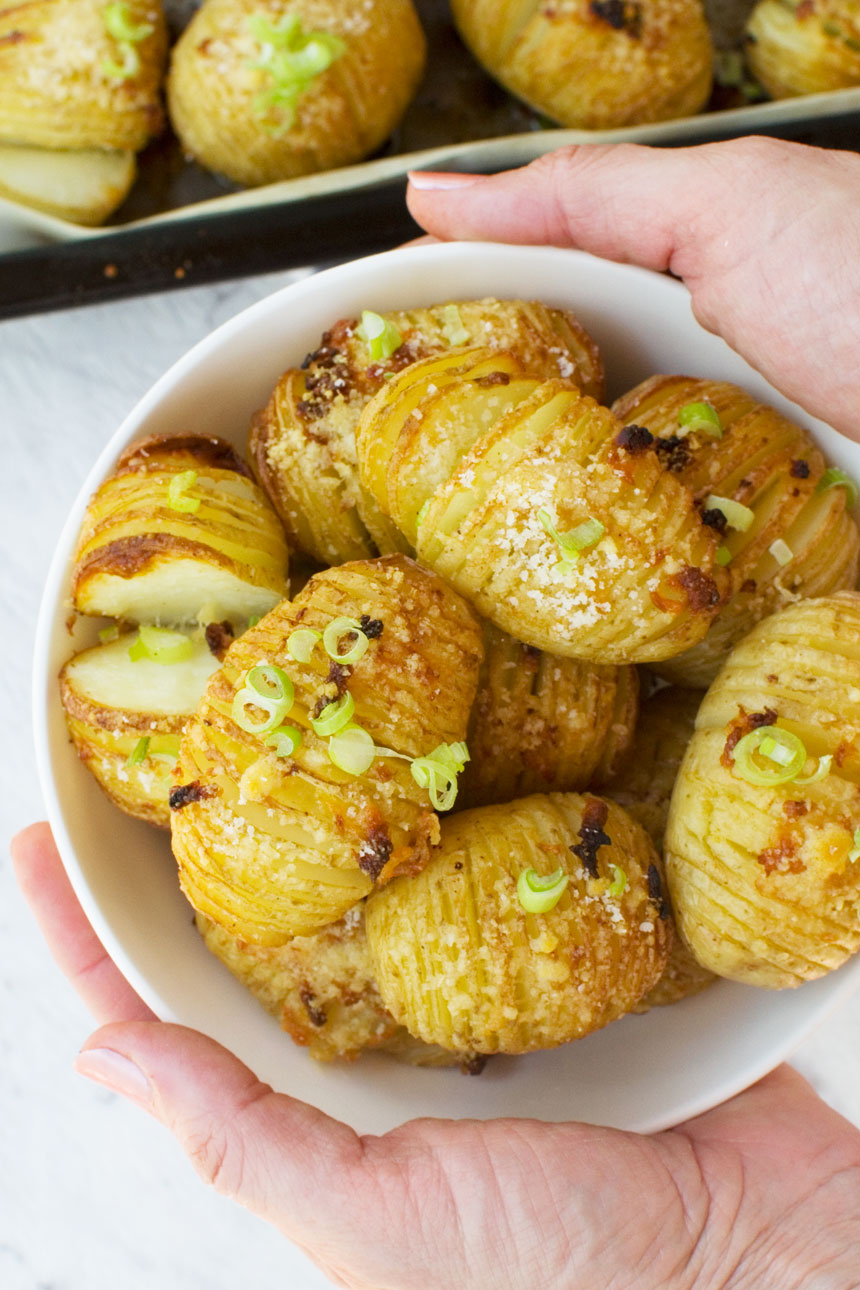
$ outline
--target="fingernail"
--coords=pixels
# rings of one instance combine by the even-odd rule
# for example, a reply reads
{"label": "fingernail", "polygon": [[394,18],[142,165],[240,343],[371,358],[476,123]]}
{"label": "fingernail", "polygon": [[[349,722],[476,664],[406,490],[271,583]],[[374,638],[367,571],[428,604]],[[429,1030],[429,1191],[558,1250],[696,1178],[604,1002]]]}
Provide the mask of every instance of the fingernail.
{"label": "fingernail", "polygon": [[150,1107],[152,1099],[152,1091],[150,1083],[143,1071],[129,1059],[113,1050],[102,1048],[94,1048],[80,1052],[74,1062],[74,1069],[80,1074],[126,1097],[142,1106]]}
{"label": "fingernail", "polygon": [[449,190],[471,186],[478,182],[484,176],[449,172],[412,171],[408,173],[409,182],[414,188],[425,191],[436,190]]}

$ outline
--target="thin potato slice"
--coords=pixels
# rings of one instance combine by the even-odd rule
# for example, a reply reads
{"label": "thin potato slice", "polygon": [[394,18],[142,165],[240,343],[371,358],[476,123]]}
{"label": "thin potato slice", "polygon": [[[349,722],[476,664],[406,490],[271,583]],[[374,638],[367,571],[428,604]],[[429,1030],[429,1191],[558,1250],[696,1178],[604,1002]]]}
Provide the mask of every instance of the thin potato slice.
{"label": "thin potato slice", "polygon": [[[518,1053],[556,1046],[596,1030],[629,1011],[664,971],[672,935],[662,896],[659,861],[644,830],[612,802],[558,793],[465,812],[444,821],[442,847],[418,877],[396,880],[367,900],[366,926],[379,989],[388,1008],[415,1036],[453,1050]],[[526,913],[517,894],[518,876],[530,867],[545,876],[561,868],[570,878],[556,906],[545,913]]]}
{"label": "thin potato slice", "polygon": [[[474,604],[478,611],[516,639],[555,654],[609,664],[665,659],[701,640],[716,612],[729,579],[716,562],[717,536],[702,523],[691,492],[664,467],[656,452],[627,438],[612,414],[565,381],[529,381],[512,356],[475,348],[443,360],[429,359],[409,366],[373,398],[362,414],[356,438],[362,482],[408,537],[414,532],[417,555]],[[584,527],[598,532],[566,560],[564,540],[579,535]]]}
{"label": "thin potato slice", "polygon": [[282,529],[269,503],[245,465],[229,444],[214,438],[190,435],[180,438],[155,437],[134,445],[121,457],[115,473],[100,486],[88,505],[76,548],[72,587],[75,607],[79,612],[144,623],[183,624],[227,619],[234,624],[265,613],[287,594],[287,550]]}
{"label": "thin potato slice", "polygon": [[486,623],[484,662],[468,734],[469,758],[457,804],[468,807],[505,802],[534,792],[573,791],[598,787],[612,777],[616,765],[631,745],[638,706],[638,676],[634,668],[605,666],[552,655],[517,641]]}
{"label": "thin potato slice", "polygon": [[475,343],[514,351],[530,375],[567,377],[599,401],[604,393],[603,367],[597,347],[572,314],[533,302],[486,299],[435,305],[424,309],[388,311],[378,315],[395,330],[401,342],[387,358],[373,358],[359,319],[342,320],[323,336],[320,347],[306,358],[301,370],[285,371],[266,406],[252,421],[250,445],[255,470],[283,521],[291,544],[323,563],[330,564],[408,548],[408,544],[359,481],[354,434],[362,408],[398,370],[420,359],[436,355],[446,358],[451,351]]}
{"label": "thin potato slice", "polygon": [[102,224],[127,196],[136,176],[136,161],[133,153],[101,150],[64,151],[20,146],[0,146],[0,197],[19,202],[57,218],[89,226]]}
{"label": "thin potato slice", "polygon": [[[656,376],[642,383],[612,406],[619,419],[644,426],[657,438],[656,446],[674,474],[692,490],[705,520],[717,524],[732,583],[731,593],[702,642],[657,667],[661,675],[678,684],[704,688],[711,682],[733,646],[761,619],[800,596],[812,597],[855,586],[860,564],[860,533],[847,508],[846,489],[839,487],[818,491],[827,464],[807,432],[729,383],[674,376]],[[723,430],[719,439],[697,432],[678,438],[681,408],[694,403],[708,403],[719,416]],[[715,495],[740,503],[752,513],[746,531],[722,523],[721,512],[707,508],[707,497]]]}
{"label": "thin potato slice", "polygon": [[71,735],[80,757],[113,802],[128,814],[169,829],[170,821],[168,801],[182,731],[193,713],[218,662],[201,631],[193,639],[193,653],[188,659],[166,665],[144,658],[133,662],[128,652],[137,635],[126,632],[113,641],[77,653],[60,672],[60,693]]}
{"label": "thin potato slice", "polygon": [[[860,818],[860,593],[844,592],[798,603],[761,622],[734,650],[700,708],[695,730],[673,793],[666,838],[667,874],[679,930],[700,963],[724,977],[773,988],[796,986],[836,968],[860,948],[860,853],[856,840]],[[757,729],[774,727],[800,739],[808,759],[791,780],[766,786],[749,782],[738,759],[738,741]],[[756,765],[771,770],[781,764],[759,756]]]}
{"label": "thin potato slice", "polygon": [[[173,843],[183,887],[194,907],[246,942],[276,947],[339,919],[377,885],[398,872],[420,869],[439,840],[439,823],[427,791],[413,779],[409,761],[465,737],[482,651],[480,627],[466,604],[433,575],[400,555],[346,565],[314,576],[292,603],[284,602],[230,646],[221,670],[213,678],[196,716],[186,729],[180,752],[179,786],[171,796]],[[301,732],[302,743],[292,755],[281,755],[264,741],[268,733],[248,733],[237,697],[250,670],[262,663],[283,668],[295,690],[293,700],[280,719]],[[356,705],[349,721],[365,730],[378,751],[364,773],[351,773],[331,761],[329,738],[314,732],[310,722],[339,698]],[[288,641],[297,628],[320,632],[344,616],[365,623],[368,633],[367,651],[353,664],[334,663],[319,641],[306,662],[297,662]]]}

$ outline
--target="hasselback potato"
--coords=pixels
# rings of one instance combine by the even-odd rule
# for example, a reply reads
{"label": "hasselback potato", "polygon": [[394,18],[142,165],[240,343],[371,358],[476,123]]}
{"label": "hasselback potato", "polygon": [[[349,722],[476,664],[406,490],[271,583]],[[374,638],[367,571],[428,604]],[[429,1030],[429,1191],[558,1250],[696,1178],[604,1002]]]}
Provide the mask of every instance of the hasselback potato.
{"label": "hasselback potato", "polygon": [[529,0],[452,0],[452,12],[463,39],[482,64],[509,90],[563,125],[584,129],[604,129],[691,115],[704,106],[710,93],[712,74],[712,45],[700,0],[560,0],[550,5]]}
{"label": "hasselback potato", "polygon": [[360,318],[340,320],[322,338],[319,348],[307,357],[301,369],[287,370],[279,381],[268,403],[252,421],[250,447],[255,470],[285,525],[290,543],[322,563],[331,564],[407,548],[406,542],[359,482],[354,434],[362,408],[396,371],[419,359],[474,343],[513,350],[533,376],[566,376],[599,401],[604,393],[603,367],[597,346],[571,313],[533,302],[485,299],[373,314],[389,331],[374,341]]}
{"label": "hasselback potato", "polygon": [[700,707],[695,732],[674,788],[666,837],[667,872],[678,928],[699,962],[722,976],[768,987],[795,986],[837,967],[860,946],[860,593],[842,592],[829,597],[801,601],[764,620],[734,650]]}
{"label": "hasselback potato", "polygon": [[[693,734],[696,715],[703,696],[701,692],[675,687],[664,687],[653,694],[642,704],[632,744],[604,791],[647,830],[660,856],[663,852],[664,837],[673,787],[688,744]],[[714,974],[699,965],[682,940],[675,936],[666,967],[658,982],[635,1006],[634,1011],[643,1013],[653,1006],[664,1006],[701,991],[714,980]]]}
{"label": "hasselback potato", "polygon": [[[660,674],[677,683],[703,688],[712,680],[731,649],[759,620],[798,596],[816,596],[857,585],[860,534],[848,510],[846,487],[829,485],[824,458],[807,432],[732,384],[677,376],[654,376],[612,405],[618,419],[645,427],[656,437],[656,446],[677,478],[693,491],[705,522],[715,526],[731,583],[731,593],[702,642],[659,666]],[[705,406],[717,420],[689,433],[680,423],[682,410]],[[724,514],[736,502],[738,514]],[[721,512],[719,502],[729,501]]]}
{"label": "hasselback potato", "polygon": [[74,655],[60,672],[60,691],[69,730],[82,760],[117,806],[132,815],[165,828],[170,825],[168,800],[182,729],[193,714],[218,659],[201,631],[181,641],[172,641],[175,654],[184,655],[165,663],[151,656],[133,657],[138,634],[108,628],[105,633],[112,639]]}
{"label": "hasselback potato", "polygon": [[746,55],[751,70],[773,99],[838,90],[860,84],[860,10],[855,0],[759,0],[751,13],[746,31]]}
{"label": "hasselback potato", "polygon": [[[388,1008],[415,1036],[453,1050],[520,1053],[562,1044],[595,1030],[627,1012],[654,983],[664,968],[672,934],[662,898],[659,861],[645,832],[615,804],[572,794],[535,795],[510,804],[479,808],[444,819],[442,846],[421,875],[395,880],[367,900],[366,927],[379,990]],[[517,882],[528,869],[546,878],[562,870],[568,881],[555,905],[545,912],[526,912]]]}
{"label": "hasselback potato", "polygon": [[505,802],[534,792],[573,791],[599,786],[610,779],[633,739],[638,703],[639,684],[636,668],[606,666],[558,656],[521,644],[489,623],[485,625],[485,655],[467,737],[470,759],[464,771],[457,806],[468,807]]}
{"label": "hasselback potato", "polygon": [[171,795],[173,847],[183,888],[194,906],[234,935],[254,944],[278,946],[339,919],[379,883],[425,864],[440,835],[432,785],[420,784],[411,762],[464,740],[482,652],[480,626],[464,601],[432,574],[401,555],[345,565],[314,576],[293,602],[284,602],[233,643],[182,738],[176,788]]}
{"label": "hasselback potato", "polygon": [[159,90],[168,43],[161,0],[123,0],[119,3],[106,3],[102,0],[32,0],[0,9],[0,141],[49,149],[108,149],[136,152],[163,127]]}
{"label": "hasselback potato", "polygon": [[729,578],[716,562],[717,535],[702,522],[691,492],[662,463],[652,446],[625,432],[610,412],[566,381],[535,381],[512,354],[475,348],[420,361],[398,373],[363,409],[356,436],[361,481],[415,547],[419,557],[475,605],[479,612],[518,640],[553,653],[609,664],[665,659],[702,639],[721,601]]}
{"label": "hasselback potato", "polygon": [[426,42],[411,0],[367,0],[360,6],[341,0],[205,0],[173,49],[168,82],[168,103],[171,122],[186,152],[205,166],[243,184],[262,184],[356,162],[373,151],[390,135],[412,97],[424,68]]}
{"label": "hasselback potato", "polygon": [[264,613],[286,595],[287,551],[282,529],[273,510],[243,461],[228,443],[211,437],[189,435],[175,438],[154,437],[135,444],[121,456],[115,472],[97,489],[86,510],[75,553],[72,592],[77,612],[145,623],[176,624],[229,620],[236,628],[241,621]]}

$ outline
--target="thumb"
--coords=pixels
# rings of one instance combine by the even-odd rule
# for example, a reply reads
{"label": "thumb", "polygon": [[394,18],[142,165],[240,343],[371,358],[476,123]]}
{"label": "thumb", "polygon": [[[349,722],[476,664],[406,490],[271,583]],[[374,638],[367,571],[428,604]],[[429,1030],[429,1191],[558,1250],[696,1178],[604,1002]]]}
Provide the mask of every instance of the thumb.
{"label": "thumb", "polygon": [[218,1191],[270,1221],[300,1245],[325,1247],[325,1215],[330,1207],[319,1202],[347,1183],[362,1159],[361,1141],[351,1129],[308,1105],[274,1091],[223,1046],[188,1028],[153,1021],[118,1023],[105,1026],[90,1037],[74,1063],[76,1071],[131,1099],[158,1118],[173,1134],[201,1177]]}

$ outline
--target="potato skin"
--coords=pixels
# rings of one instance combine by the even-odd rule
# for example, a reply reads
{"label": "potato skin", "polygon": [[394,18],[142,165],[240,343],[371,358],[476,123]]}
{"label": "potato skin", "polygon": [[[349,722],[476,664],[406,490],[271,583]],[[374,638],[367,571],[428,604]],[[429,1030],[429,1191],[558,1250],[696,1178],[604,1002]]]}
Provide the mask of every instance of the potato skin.
{"label": "potato skin", "polygon": [[860,84],[860,17],[855,0],[806,0],[801,4],[789,5],[779,0],[760,0],[751,13],[746,30],[746,57],[752,73],[774,99],[839,90]]}
{"label": "potato skin", "polygon": [[[673,787],[688,744],[693,734],[696,716],[703,692],[675,687],[664,687],[653,694],[642,704],[632,744],[604,791],[646,829],[661,857]],[[714,974],[699,965],[682,940],[675,936],[666,967],[658,982],[634,1007],[633,1012],[645,1013],[653,1006],[665,1006],[702,991],[715,980]]]}
{"label": "potato skin", "polygon": [[[73,602],[78,612],[139,622],[184,623],[227,618],[234,622],[264,613],[287,594],[288,553],[282,529],[263,492],[231,445],[213,437],[190,435],[179,437],[151,437],[132,446],[122,455],[115,471],[93,495],[84,517],[75,552],[72,585]],[[172,507],[169,490],[172,479],[189,472],[196,477],[187,495],[201,503],[194,513]]]}
{"label": "potato skin", "polygon": [[495,348],[514,350],[533,375],[567,376],[599,401],[604,393],[604,371],[597,345],[571,313],[533,302],[483,299],[384,312],[381,316],[396,327],[403,341],[389,359],[374,361],[359,331],[360,318],[340,320],[324,335],[319,348],[307,357],[301,369],[284,372],[265,408],[256,414],[251,424],[250,449],[255,471],[283,522],[291,544],[325,565],[407,549],[409,545],[359,482],[354,433],[363,407],[394,373],[418,359],[450,352],[460,329],[472,339]]}
{"label": "potato skin", "polygon": [[[860,630],[860,593],[841,592],[829,597],[798,602],[763,621],[734,650],[700,708],[695,732],[674,788],[666,837],[667,876],[679,931],[699,962],[721,976],[773,988],[796,986],[836,968],[860,947],[860,862],[849,858],[860,823],[860,663],[856,654]],[[831,771],[815,783],[761,787],[746,782],[736,770],[732,749],[740,736],[761,724],[776,725],[800,736],[811,758],[832,755]]]}
{"label": "potato skin", "polygon": [[[571,794],[535,795],[507,805],[480,808],[444,819],[441,849],[424,871],[412,879],[397,879],[367,900],[367,934],[380,991],[389,1010],[417,1037],[450,1049],[518,1053],[556,1046],[594,1031],[627,1012],[655,982],[665,966],[672,934],[670,923],[660,916],[663,908],[659,861],[645,832],[615,804]],[[516,895],[518,873],[530,867],[546,875],[561,867],[571,877],[557,907],[545,914],[527,914]],[[597,848],[592,878],[570,848],[579,845],[585,812],[600,820],[611,842]],[[621,897],[609,896],[613,864],[624,868],[629,883]]]}
{"label": "potato skin", "polygon": [[[700,508],[710,493],[729,498],[751,508],[755,518],[746,533],[728,527],[720,539],[730,552],[731,592],[703,641],[656,667],[661,676],[677,684],[704,689],[715,677],[731,649],[757,622],[799,596],[818,596],[855,586],[860,566],[860,533],[847,507],[844,487],[816,493],[827,463],[807,431],[730,383],[675,376],[654,376],[615,402],[612,409],[621,421],[646,426],[668,450],[664,455],[674,475],[692,490]],[[719,414],[724,430],[719,440],[694,432],[672,447],[679,427],[678,415],[685,403],[708,402]],[[769,549],[778,538],[786,542],[793,556],[782,566]]]}
{"label": "potato skin", "polygon": [[452,0],[452,12],[461,36],[479,60],[509,90],[561,124],[576,128],[597,130],[693,115],[706,104],[711,88],[712,45],[700,0],[640,0],[636,4],[603,0],[557,0],[552,5],[522,4],[520,0]]}
{"label": "potato skin", "polygon": [[467,739],[470,755],[457,801],[463,808],[505,802],[535,792],[561,792],[597,788],[612,777],[614,769],[631,745],[638,708],[639,681],[635,668],[605,666],[560,657],[523,645],[487,622],[485,626],[485,655]]}
{"label": "potato skin", "polygon": [[[628,442],[613,415],[567,382],[530,380],[513,354],[474,349],[410,365],[373,398],[362,414],[356,437],[361,481],[414,544],[419,558],[439,573],[494,624],[522,642],[556,654],[610,664],[657,660],[677,654],[704,636],[729,582],[716,560],[717,536],[703,524],[690,492],[662,464],[653,448]],[[544,526],[544,513],[562,534],[594,518],[603,526],[603,536],[568,567],[559,571],[560,548]]]}
{"label": "potato skin", "polygon": [[[172,822],[173,847],[183,888],[194,906],[232,933],[253,944],[278,946],[339,919],[374,887],[396,872],[420,868],[438,841],[438,821],[427,792],[413,780],[408,760],[465,737],[482,651],[479,625],[466,604],[432,574],[401,555],[345,565],[314,576],[292,603],[284,602],[231,645],[182,741]],[[233,698],[246,671],[262,661],[283,667],[295,686],[295,703],[283,720],[303,731],[303,742],[292,757],[277,758],[260,737],[247,733],[232,718]],[[310,715],[346,689],[356,702],[352,721],[366,729],[376,745],[404,755],[406,761],[378,755],[364,775],[351,776],[330,762],[327,741],[310,729]],[[349,668],[333,664],[319,644],[306,665],[294,661],[286,648],[289,635],[298,626],[323,631],[336,617],[363,617],[380,625],[363,658]]]}
{"label": "potato skin", "polygon": [[[383,143],[399,120],[417,88],[425,62],[426,42],[411,0],[373,0],[359,7],[329,0],[208,0],[204,1],[173,49],[167,87],[170,119],[185,151],[205,166],[241,184],[258,185],[346,165],[362,159]],[[300,16],[304,33],[324,31],[342,39],[346,51],[313,80],[299,99],[291,126],[277,108],[258,116],[254,108],[259,96],[274,84],[271,73],[253,65],[261,60],[262,46],[246,26],[249,16],[263,15],[276,25],[287,12]]]}
{"label": "potato skin", "polygon": [[158,93],[167,51],[167,34],[161,0],[124,0],[132,25],[150,24],[153,31],[134,45],[141,68],[127,79],[109,75],[103,64],[122,62],[120,50],[104,23],[105,0],[30,0],[0,9],[0,141],[43,148],[70,149],[102,148],[136,152],[161,130],[164,121]]}
{"label": "potato skin", "polygon": [[[206,642],[198,637],[191,660],[165,666],[144,660],[132,664],[127,653],[137,634],[126,632],[113,641],[78,653],[66,663],[59,675],[60,695],[72,739],[81,759],[116,806],[128,814],[163,828],[171,826],[168,802],[182,729],[194,712],[209,675],[218,665]],[[127,761],[143,737],[149,740],[144,758],[130,767]]]}

